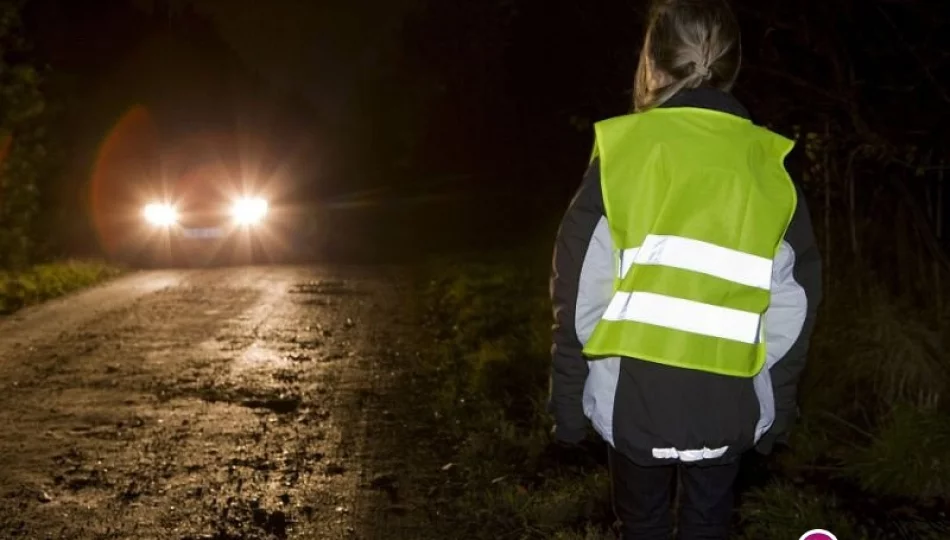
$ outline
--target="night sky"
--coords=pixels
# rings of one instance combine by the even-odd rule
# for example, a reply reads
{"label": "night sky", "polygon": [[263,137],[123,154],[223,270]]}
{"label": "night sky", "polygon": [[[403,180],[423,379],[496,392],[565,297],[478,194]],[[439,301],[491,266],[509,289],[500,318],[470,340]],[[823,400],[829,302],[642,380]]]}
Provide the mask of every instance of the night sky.
{"label": "night sky", "polygon": [[[277,86],[299,92],[329,111],[346,109],[357,85],[386,52],[398,47],[399,32],[405,15],[422,0],[391,0],[384,2],[369,0],[333,0],[317,2],[293,0],[192,0],[196,9],[211,16],[221,35],[240,55],[251,69],[256,71]],[[133,0],[141,7],[149,8],[156,0]],[[172,1],[173,8],[181,2]]]}
{"label": "night sky", "polygon": [[[363,156],[348,160],[347,170],[359,162],[379,164],[379,171],[362,171],[346,182],[397,183],[403,186],[414,181],[455,184],[458,177],[481,187],[542,185],[563,195],[574,188],[589,150],[589,134],[583,132],[591,118],[626,112],[629,82],[635,63],[643,3],[598,4],[594,10],[573,2],[446,2],[422,0],[308,0],[193,0],[195,9],[210,16],[224,41],[253,69],[274,85],[298,94],[314,105],[320,121],[312,130]],[[141,7],[150,8],[157,0],[132,0]],[[169,0],[175,10],[186,4],[185,0]],[[611,50],[610,54],[593,54],[597,50]],[[524,130],[532,125],[530,138]]]}

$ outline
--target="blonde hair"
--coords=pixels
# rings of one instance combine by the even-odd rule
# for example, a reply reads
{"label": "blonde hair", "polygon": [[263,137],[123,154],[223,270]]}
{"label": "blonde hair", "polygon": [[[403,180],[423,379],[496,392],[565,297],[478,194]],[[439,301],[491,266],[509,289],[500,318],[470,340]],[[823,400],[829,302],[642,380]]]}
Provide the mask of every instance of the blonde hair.
{"label": "blonde hair", "polygon": [[636,111],[644,111],[661,105],[684,89],[691,89],[706,85],[726,91],[730,91],[738,75],[741,59],[741,45],[738,21],[726,0],[656,0],[652,8],[635,78],[634,107]]}

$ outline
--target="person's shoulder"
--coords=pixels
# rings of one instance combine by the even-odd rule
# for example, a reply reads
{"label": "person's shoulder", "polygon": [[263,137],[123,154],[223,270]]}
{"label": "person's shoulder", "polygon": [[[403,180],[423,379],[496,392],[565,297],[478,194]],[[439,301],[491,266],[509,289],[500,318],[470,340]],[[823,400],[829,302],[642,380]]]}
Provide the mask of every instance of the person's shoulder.
{"label": "person's shoulder", "polygon": [[774,137],[785,140],[794,141],[797,139],[796,135],[787,133],[786,130],[774,125],[766,123],[764,124],[755,122],[750,120],[750,123],[757,129]]}
{"label": "person's shoulder", "polygon": [[614,116],[599,121],[594,124],[594,130],[596,138],[601,141],[609,140],[616,141],[628,140],[630,136],[639,129],[644,113],[637,112]]}
{"label": "person's shoulder", "polygon": [[625,114],[617,115],[605,118],[596,122],[595,121],[595,126],[602,128],[605,127],[611,127],[636,121],[641,117],[643,113],[627,113]]}

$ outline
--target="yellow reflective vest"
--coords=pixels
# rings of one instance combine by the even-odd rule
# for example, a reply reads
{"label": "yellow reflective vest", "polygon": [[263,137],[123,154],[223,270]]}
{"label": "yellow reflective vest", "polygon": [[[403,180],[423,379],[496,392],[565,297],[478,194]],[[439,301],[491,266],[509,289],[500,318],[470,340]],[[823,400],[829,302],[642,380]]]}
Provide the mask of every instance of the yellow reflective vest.
{"label": "yellow reflective vest", "polygon": [[686,107],[654,109],[597,123],[594,155],[599,158],[604,202],[616,257],[616,276],[612,300],[583,350],[588,358],[625,356],[677,367],[739,377],[753,377],[765,364],[764,315],[769,305],[773,261],[797,204],[795,189],[783,163],[794,142],[742,118],[712,110]]}

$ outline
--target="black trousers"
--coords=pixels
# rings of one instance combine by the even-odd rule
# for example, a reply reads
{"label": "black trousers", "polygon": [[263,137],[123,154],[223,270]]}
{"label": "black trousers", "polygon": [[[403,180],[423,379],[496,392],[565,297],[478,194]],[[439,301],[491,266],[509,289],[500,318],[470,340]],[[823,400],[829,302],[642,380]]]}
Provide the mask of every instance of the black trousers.
{"label": "black trousers", "polygon": [[739,471],[739,463],[709,466],[693,465],[669,465],[646,467],[637,465],[609,446],[609,459],[614,510],[622,525],[621,540],[669,540],[674,532],[673,513],[674,487],[679,479],[677,538],[681,540],[718,540],[728,538],[734,502],[733,488]]}

